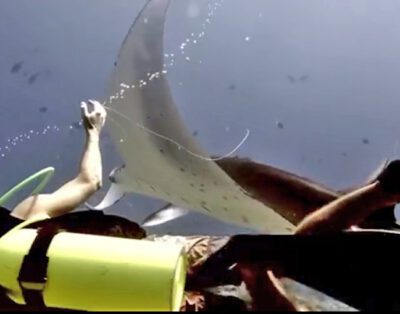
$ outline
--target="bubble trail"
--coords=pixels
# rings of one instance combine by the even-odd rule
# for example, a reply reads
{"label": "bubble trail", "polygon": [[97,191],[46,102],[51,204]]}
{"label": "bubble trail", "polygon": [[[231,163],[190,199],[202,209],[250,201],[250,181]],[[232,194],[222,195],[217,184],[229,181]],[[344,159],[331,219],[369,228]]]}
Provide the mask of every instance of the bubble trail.
{"label": "bubble trail", "polygon": [[[31,141],[35,138],[42,137],[42,136],[46,137],[50,134],[55,134],[60,132],[61,128],[57,125],[47,125],[42,128],[36,129],[32,129],[28,130],[24,133],[19,134],[15,136],[10,137],[5,140],[6,144],[0,145],[1,158],[5,158],[9,155],[13,153],[21,144],[25,145]],[[77,128],[72,124],[70,124],[61,129],[66,130],[71,130]],[[82,118],[76,125],[82,126],[83,124]]]}

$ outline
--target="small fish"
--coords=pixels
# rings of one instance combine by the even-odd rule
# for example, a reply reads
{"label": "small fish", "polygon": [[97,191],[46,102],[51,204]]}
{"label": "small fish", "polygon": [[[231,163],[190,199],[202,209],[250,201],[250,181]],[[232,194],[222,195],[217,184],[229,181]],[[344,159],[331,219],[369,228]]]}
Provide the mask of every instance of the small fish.
{"label": "small fish", "polygon": [[37,78],[41,75],[39,74],[41,73],[37,72],[36,73],[31,75],[28,79],[28,84],[31,85],[36,82]]}
{"label": "small fish", "polygon": [[279,129],[284,129],[284,125],[283,122],[279,121],[278,122],[277,120],[276,125]]}
{"label": "small fish", "polygon": [[44,113],[48,111],[48,108],[45,106],[43,106],[39,108],[39,112],[42,113]]}
{"label": "small fish", "polygon": [[299,80],[304,81],[305,81],[310,77],[307,75],[302,75],[299,79]]}
{"label": "small fish", "polygon": [[22,67],[24,63],[25,62],[21,61],[16,63],[12,66],[12,67],[10,71],[12,73],[17,73]]}
{"label": "small fish", "polygon": [[288,75],[288,78],[290,82],[291,83],[293,84],[294,83],[298,80],[304,82],[307,80],[308,80],[309,76],[310,75],[303,75],[301,76],[297,79],[293,76],[292,75]]}
{"label": "small fish", "polygon": [[236,90],[236,85],[234,84],[230,84],[232,85],[229,85],[228,89],[232,91],[235,90]]}
{"label": "small fish", "polygon": [[362,140],[363,144],[368,144],[371,142],[366,138],[365,138]]}

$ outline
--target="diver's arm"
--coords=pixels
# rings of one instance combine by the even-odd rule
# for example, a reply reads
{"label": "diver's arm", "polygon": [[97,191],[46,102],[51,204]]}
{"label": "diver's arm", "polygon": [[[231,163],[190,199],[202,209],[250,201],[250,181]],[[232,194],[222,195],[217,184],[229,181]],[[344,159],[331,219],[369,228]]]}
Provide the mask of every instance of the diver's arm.
{"label": "diver's arm", "polygon": [[91,197],[102,185],[102,162],[99,144],[100,133],[105,121],[106,113],[103,107],[97,102],[91,101],[94,107],[93,111],[89,113],[86,103],[82,103],[81,107],[86,133],[86,141],[78,175],[73,179],[62,186],[57,190],[50,194],[43,194],[31,196],[26,199],[16,206],[12,212],[11,215],[21,219],[28,219],[40,214],[45,214],[51,217],[56,217],[71,211]]}
{"label": "diver's arm", "polygon": [[316,211],[308,215],[298,226],[296,233],[300,234],[321,233],[333,232],[342,230],[348,228],[361,222],[369,215],[381,208],[393,206],[400,201],[400,160],[394,160],[380,173],[374,182],[366,186],[345,195]]}
{"label": "diver's arm", "polygon": [[314,212],[308,215],[297,227],[296,234],[311,234],[335,232],[346,229],[361,222],[366,217],[372,213],[377,209],[391,204],[390,195],[382,188],[382,184],[378,181],[368,185],[345,195]]}

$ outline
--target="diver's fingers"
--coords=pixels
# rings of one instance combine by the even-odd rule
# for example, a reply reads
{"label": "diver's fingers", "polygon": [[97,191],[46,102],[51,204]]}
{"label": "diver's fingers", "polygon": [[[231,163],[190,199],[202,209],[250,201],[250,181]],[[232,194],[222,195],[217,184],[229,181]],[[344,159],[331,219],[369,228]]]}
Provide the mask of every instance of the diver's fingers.
{"label": "diver's fingers", "polygon": [[99,102],[95,100],[89,100],[89,101],[93,106],[97,116],[102,115],[100,116],[105,116],[106,114],[106,112],[104,108],[100,103],[101,102]]}
{"label": "diver's fingers", "polygon": [[88,106],[87,108],[87,103],[82,101],[81,104],[81,112],[83,116],[88,117],[89,115]]}

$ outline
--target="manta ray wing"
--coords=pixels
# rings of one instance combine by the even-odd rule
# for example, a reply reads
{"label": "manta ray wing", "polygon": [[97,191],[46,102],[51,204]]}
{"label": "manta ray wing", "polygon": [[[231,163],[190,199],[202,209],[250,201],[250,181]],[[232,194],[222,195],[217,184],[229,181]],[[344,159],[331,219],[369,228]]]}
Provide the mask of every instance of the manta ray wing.
{"label": "manta ray wing", "polygon": [[207,152],[202,148],[185,125],[172,96],[163,64],[164,60],[163,40],[165,19],[170,0],[151,0],[145,7],[136,19],[121,47],[110,83],[109,97],[106,102],[109,114],[107,122],[110,127],[111,136],[126,166],[125,170],[127,179],[124,183],[124,190],[157,198],[180,207],[192,209],[230,223],[251,228],[265,232],[291,233],[294,226],[273,210],[250,197],[214,162],[210,160]]}

